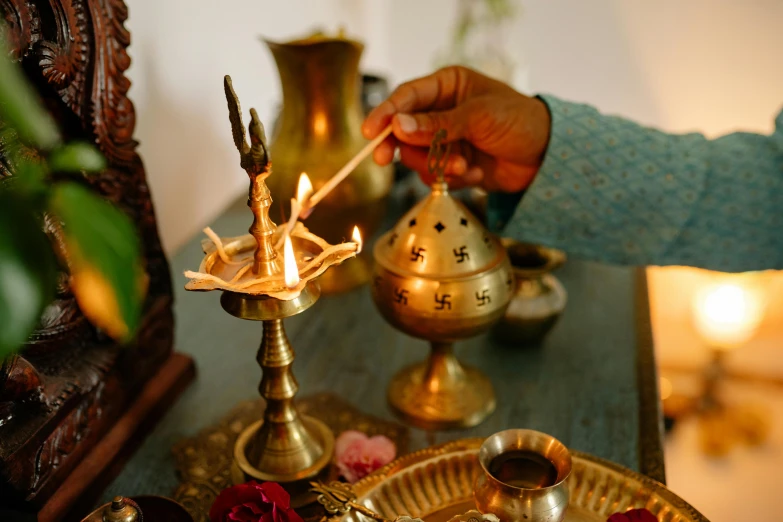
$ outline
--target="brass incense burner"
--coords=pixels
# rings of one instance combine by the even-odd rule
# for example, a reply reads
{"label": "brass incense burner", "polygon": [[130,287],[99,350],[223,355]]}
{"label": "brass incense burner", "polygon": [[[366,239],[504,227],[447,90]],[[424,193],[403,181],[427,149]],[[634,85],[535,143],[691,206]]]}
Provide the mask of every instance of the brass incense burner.
{"label": "brass incense burner", "polygon": [[453,355],[453,342],[474,336],[488,329],[503,316],[513,291],[513,276],[506,250],[462,204],[450,196],[442,174],[449,151],[443,144],[446,133],[441,131],[436,136],[430,151],[429,166],[436,179],[429,196],[407,213],[394,228],[379,239],[374,246],[375,267],[372,294],[377,307],[388,322],[409,335],[430,341],[431,353],[427,361],[405,368],[392,379],[387,393],[392,408],[410,423],[428,429],[447,429],[474,426],[486,418],[495,408],[495,394],[489,379],[474,368],[463,367]]}
{"label": "brass incense burner", "polygon": [[285,332],[283,319],[304,312],[316,302],[321,292],[315,279],[329,268],[356,255],[361,248],[358,242],[330,245],[297,222],[288,233],[285,225],[277,227],[268,216],[272,198],[265,181],[271,173],[271,164],[262,126],[255,111],[251,108],[250,145],[246,141],[239,103],[229,77],[225,77],[225,87],[235,145],[240,150],[241,164],[250,177],[248,204],[254,217],[247,236],[222,239],[207,229],[210,240],[203,243],[206,255],[198,271],[184,273],[190,280],[185,288],[189,290],[222,290],[221,305],[229,314],[242,319],[263,322],[263,335],[257,358],[263,373],[259,391],[266,401],[263,419],[250,426],[240,435],[234,448],[235,482],[243,482],[250,479],[278,482],[299,496],[298,482],[316,475],[330,462],[334,446],[334,435],[324,423],[311,417],[299,415],[292,401],[299,387],[291,369],[294,353]]}

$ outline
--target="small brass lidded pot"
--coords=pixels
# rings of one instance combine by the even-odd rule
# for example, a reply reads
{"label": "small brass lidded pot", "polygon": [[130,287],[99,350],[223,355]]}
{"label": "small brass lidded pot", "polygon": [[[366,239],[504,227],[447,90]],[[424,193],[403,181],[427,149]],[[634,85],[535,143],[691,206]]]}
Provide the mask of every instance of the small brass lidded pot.
{"label": "small brass lidded pot", "polygon": [[568,478],[571,472],[572,462],[568,449],[554,437],[533,430],[513,429],[497,433],[486,439],[479,451],[478,459],[483,471],[477,478],[474,487],[474,498],[479,511],[496,515],[502,522],[560,522],[564,520],[569,501]]}
{"label": "small brass lidded pot", "polygon": [[519,345],[533,344],[541,342],[555,325],[566,307],[567,301],[567,292],[558,279],[550,273],[565,263],[566,255],[562,251],[537,245],[520,242],[504,237],[501,241],[509,256],[515,278],[515,283],[512,298],[503,318],[494,328],[494,337],[504,343]]}

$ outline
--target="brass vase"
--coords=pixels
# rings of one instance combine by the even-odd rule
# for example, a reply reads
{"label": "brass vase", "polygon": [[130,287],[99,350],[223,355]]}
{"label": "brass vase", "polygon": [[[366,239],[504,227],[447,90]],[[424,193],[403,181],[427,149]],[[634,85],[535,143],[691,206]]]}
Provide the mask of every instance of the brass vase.
{"label": "brass vase", "polygon": [[515,279],[513,295],[503,318],[495,327],[493,333],[496,339],[506,344],[523,345],[533,345],[542,341],[558,321],[567,304],[567,292],[558,279],[550,273],[566,262],[566,254],[558,250],[520,242],[505,237],[501,241],[508,254]]}
{"label": "brass vase", "polygon": [[[270,190],[282,199],[294,196],[299,175],[306,171],[317,191],[367,143],[360,132],[363,116],[360,92],[359,62],[364,46],[359,42],[342,38],[315,37],[281,43],[265,41],[275,60],[280,77],[283,97],[282,111],[272,139],[271,154],[276,175],[267,181]],[[369,158],[364,161],[317,206],[307,224],[311,231],[333,244],[348,238],[354,225],[358,225],[364,237],[370,237],[377,230],[385,215],[387,198],[393,182],[392,167],[380,167]],[[319,282],[323,293],[334,293],[347,290],[368,282],[371,272],[371,264],[367,253],[324,273]]]}

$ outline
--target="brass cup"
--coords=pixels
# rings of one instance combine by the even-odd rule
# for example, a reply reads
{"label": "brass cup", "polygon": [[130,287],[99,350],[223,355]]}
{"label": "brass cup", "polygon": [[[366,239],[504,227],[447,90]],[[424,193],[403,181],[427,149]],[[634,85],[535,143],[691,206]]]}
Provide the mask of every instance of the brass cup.
{"label": "brass cup", "polygon": [[[479,451],[478,459],[483,471],[477,478],[474,487],[474,499],[479,510],[483,513],[492,513],[504,522],[560,522],[564,519],[569,501],[569,491],[567,485],[567,480],[571,472],[572,462],[568,449],[555,438],[543,433],[531,430],[515,429],[496,433],[485,440]],[[557,473],[555,483],[550,486],[532,489],[518,487],[499,481],[490,471],[490,464],[493,459],[505,453],[519,450],[532,452],[548,460],[554,466]]]}

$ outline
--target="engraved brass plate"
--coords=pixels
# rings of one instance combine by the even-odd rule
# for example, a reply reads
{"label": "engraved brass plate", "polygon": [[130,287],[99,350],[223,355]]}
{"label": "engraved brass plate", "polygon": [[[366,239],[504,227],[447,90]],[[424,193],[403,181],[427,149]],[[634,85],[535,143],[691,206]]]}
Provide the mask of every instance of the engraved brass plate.
{"label": "engraved brass plate", "polygon": [[[472,495],[474,479],[482,472],[476,456],[483,439],[465,439],[419,451],[402,457],[356,483],[354,489],[358,497],[357,502],[390,519],[402,514],[422,518],[427,522],[444,522],[475,507]],[[647,508],[662,522],[709,522],[698,511],[663,485],[645,476],[599,458],[577,451],[572,451],[573,467],[569,478],[570,502],[565,522],[603,522],[612,514],[634,508]],[[367,522],[364,517],[352,512],[343,517],[341,522]]]}

